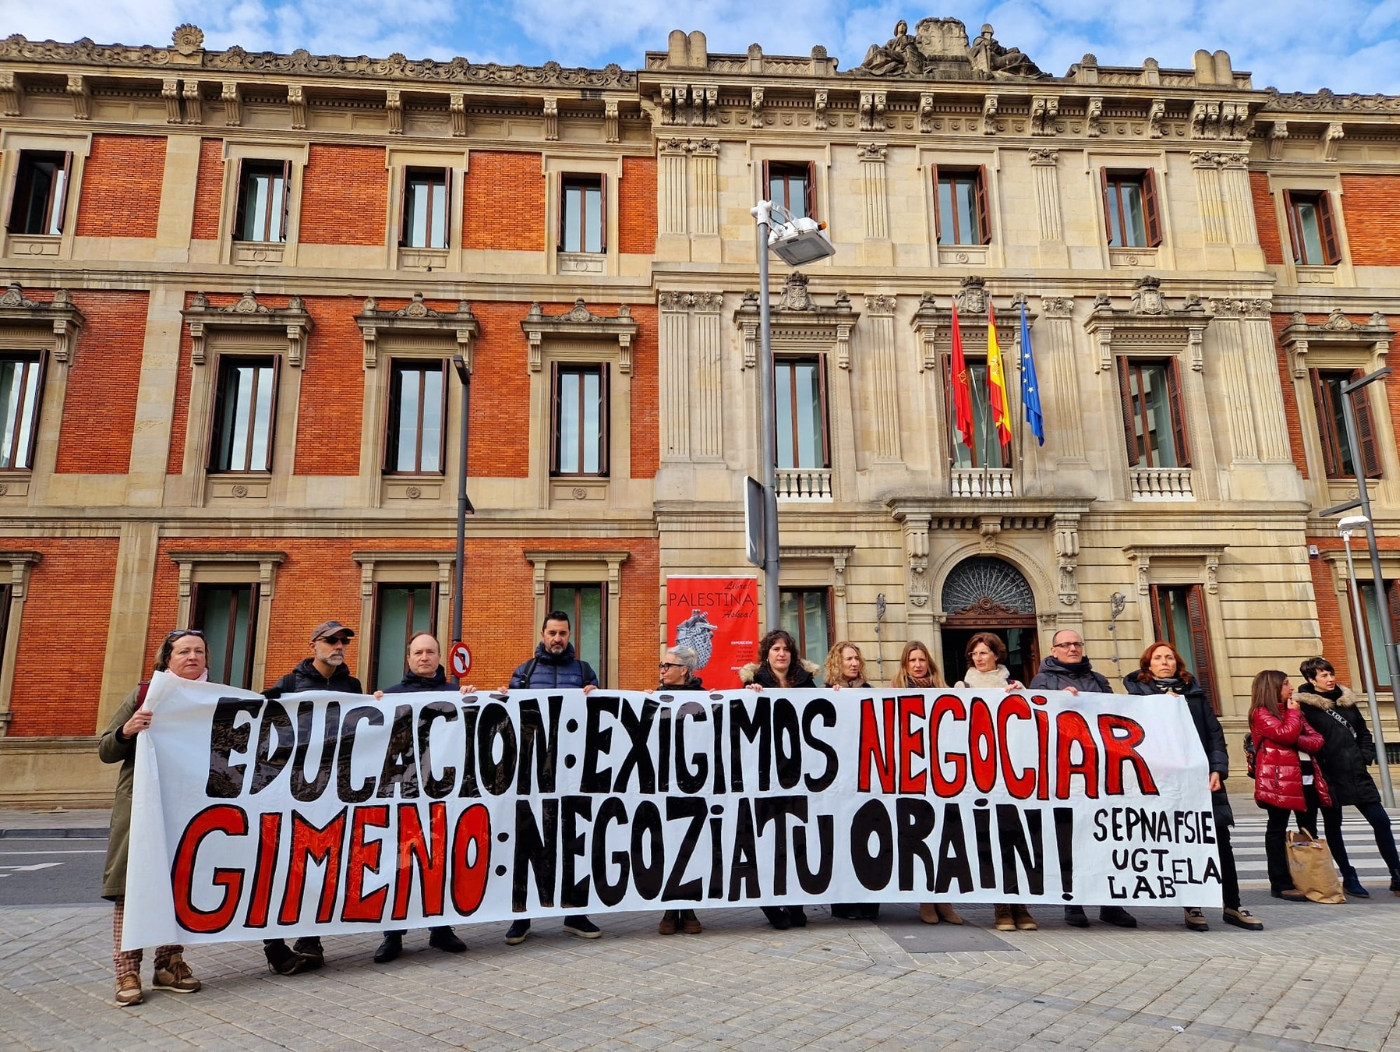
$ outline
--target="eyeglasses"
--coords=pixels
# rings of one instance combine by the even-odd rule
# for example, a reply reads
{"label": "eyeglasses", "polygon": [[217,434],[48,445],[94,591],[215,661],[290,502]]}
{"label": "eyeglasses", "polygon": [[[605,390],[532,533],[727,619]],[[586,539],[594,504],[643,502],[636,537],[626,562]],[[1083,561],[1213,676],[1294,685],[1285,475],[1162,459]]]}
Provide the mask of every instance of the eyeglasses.
{"label": "eyeglasses", "polygon": [[1082,650],[1085,645],[1081,642],[1052,643],[1052,649],[1077,649]]}
{"label": "eyeglasses", "polygon": [[688,667],[683,664],[666,662],[659,662],[659,667],[663,672],[670,669],[678,669]]}
{"label": "eyeglasses", "polygon": [[341,646],[348,645],[349,637],[343,636],[335,636],[331,637],[324,637],[321,641],[333,646]]}

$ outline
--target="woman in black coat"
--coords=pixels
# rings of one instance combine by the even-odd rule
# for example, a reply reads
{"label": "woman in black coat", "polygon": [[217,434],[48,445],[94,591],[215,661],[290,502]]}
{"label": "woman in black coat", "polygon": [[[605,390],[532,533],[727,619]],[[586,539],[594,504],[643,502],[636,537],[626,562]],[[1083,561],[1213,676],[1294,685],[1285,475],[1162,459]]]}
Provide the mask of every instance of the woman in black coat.
{"label": "woman in black coat", "polygon": [[[1342,834],[1342,806],[1355,806],[1372,826],[1375,842],[1391,873],[1390,890],[1400,896],[1400,862],[1389,818],[1367,767],[1377,759],[1374,741],[1352,692],[1337,682],[1334,669],[1328,660],[1318,657],[1305,659],[1299,667],[1305,682],[1294,692],[1306,720],[1325,740],[1322,751],[1311,758],[1320,766],[1332,798],[1331,806],[1320,805],[1327,844],[1341,874],[1346,894],[1369,898],[1348,858]],[[1305,820],[1300,813],[1299,824],[1315,837],[1318,805],[1314,794],[1305,792],[1309,805]]]}
{"label": "woman in black coat", "polygon": [[[1124,688],[1132,695],[1164,695],[1184,699],[1209,764],[1211,795],[1221,867],[1222,896],[1225,922],[1247,930],[1262,930],[1263,924],[1241,905],[1238,877],[1230,837],[1233,816],[1224,782],[1228,776],[1228,750],[1223,730],[1208,698],[1199,683],[1186,668],[1179,653],[1170,642],[1159,640],[1150,644],[1140,657],[1140,670],[1124,677]],[[1208,925],[1202,909],[1188,906],[1184,911],[1186,927],[1198,931],[1208,931]]]}

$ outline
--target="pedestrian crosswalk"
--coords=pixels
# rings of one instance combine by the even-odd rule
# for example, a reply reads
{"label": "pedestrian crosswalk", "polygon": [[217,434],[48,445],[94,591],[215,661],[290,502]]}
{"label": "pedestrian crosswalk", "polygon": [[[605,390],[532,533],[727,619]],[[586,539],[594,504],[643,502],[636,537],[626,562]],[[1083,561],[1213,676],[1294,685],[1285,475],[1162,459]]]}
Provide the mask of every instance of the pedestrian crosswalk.
{"label": "pedestrian crosswalk", "polygon": [[[1233,809],[1236,819],[1232,832],[1232,842],[1241,888],[1245,890],[1269,889],[1264,843],[1266,819],[1264,812],[1236,804]],[[1343,810],[1343,835],[1351,865],[1356,869],[1362,884],[1373,894],[1389,889],[1390,875],[1376,845],[1372,827],[1353,807]],[[1395,835],[1400,839],[1400,810],[1391,810],[1390,815]],[[1318,836],[1324,839],[1320,814],[1318,820]],[[1296,822],[1290,822],[1290,830],[1297,829]]]}

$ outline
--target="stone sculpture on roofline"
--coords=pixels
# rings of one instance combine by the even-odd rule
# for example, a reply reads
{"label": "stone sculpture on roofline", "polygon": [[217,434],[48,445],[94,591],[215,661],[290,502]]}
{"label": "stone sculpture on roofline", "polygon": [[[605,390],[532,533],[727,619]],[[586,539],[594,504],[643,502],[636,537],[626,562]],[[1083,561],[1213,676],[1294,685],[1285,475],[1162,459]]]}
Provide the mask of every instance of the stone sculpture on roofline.
{"label": "stone sculpture on roofline", "polygon": [[983,25],[977,39],[970,41],[964,24],[959,19],[930,17],[918,21],[913,34],[909,34],[907,21],[901,19],[895,26],[894,36],[884,45],[871,45],[863,63],[852,72],[860,75],[933,79],[1040,79],[1046,76],[1019,48],[1006,48],[995,39],[992,25]]}

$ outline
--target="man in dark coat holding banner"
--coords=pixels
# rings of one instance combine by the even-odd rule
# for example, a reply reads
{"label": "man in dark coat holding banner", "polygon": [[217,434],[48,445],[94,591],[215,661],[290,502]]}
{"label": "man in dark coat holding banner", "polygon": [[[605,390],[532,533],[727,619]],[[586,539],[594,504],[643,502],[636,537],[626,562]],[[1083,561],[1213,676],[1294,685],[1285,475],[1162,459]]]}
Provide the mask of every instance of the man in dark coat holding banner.
{"label": "man in dark coat holding banner", "polygon": [[[375,693],[377,698],[387,694],[444,691],[453,690],[447,683],[445,673],[440,661],[441,653],[437,638],[428,632],[419,632],[410,639],[407,649],[407,668],[400,683]],[[455,933],[451,926],[435,926],[430,928],[429,946],[450,953],[463,953],[468,947]],[[389,963],[402,953],[402,938],[407,930],[387,930],[373,958],[376,963]]]}
{"label": "man in dark coat holding banner", "polygon": [[[1079,633],[1071,629],[1061,629],[1052,636],[1052,655],[1043,660],[1036,675],[1029,684],[1030,690],[1061,690],[1071,694],[1088,693],[1113,693],[1112,687],[1103,675],[1095,671],[1084,653],[1084,643]],[[1120,927],[1137,928],[1136,919],[1124,908],[1114,905],[1106,905],[1099,908],[1100,920]],[[1084,928],[1089,926],[1089,920],[1082,905],[1065,906],[1065,920],[1070,926]]]}

